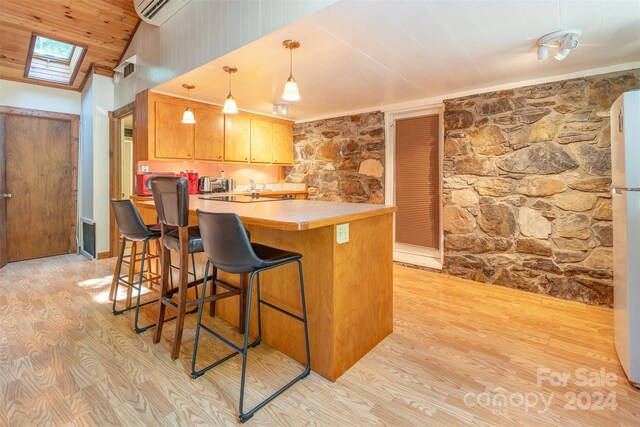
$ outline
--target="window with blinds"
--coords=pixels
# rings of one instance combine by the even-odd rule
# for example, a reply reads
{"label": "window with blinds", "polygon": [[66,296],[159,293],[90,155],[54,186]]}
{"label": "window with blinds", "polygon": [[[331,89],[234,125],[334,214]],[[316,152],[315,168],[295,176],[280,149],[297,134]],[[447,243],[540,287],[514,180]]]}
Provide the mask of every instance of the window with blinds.
{"label": "window with blinds", "polygon": [[414,245],[429,248],[439,249],[440,188],[439,184],[440,166],[438,151],[439,119],[438,114],[395,120],[395,203],[397,207],[395,230],[397,243]]}

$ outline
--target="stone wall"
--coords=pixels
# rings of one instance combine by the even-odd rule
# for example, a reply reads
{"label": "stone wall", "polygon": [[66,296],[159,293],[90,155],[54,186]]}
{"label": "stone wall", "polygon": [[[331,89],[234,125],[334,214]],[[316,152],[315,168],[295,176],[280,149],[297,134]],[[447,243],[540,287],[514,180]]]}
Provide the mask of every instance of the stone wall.
{"label": "stone wall", "polygon": [[444,190],[444,272],[454,275],[592,304],[611,305],[613,300],[612,279],[612,213],[609,189],[611,177],[609,109],[615,99],[625,91],[640,87],[640,69],[453,99],[445,101]]}
{"label": "stone wall", "polygon": [[310,199],[334,201],[377,203],[384,203],[384,115],[380,111],[362,114],[296,124],[294,130],[295,165],[286,170],[287,182],[307,183]]}

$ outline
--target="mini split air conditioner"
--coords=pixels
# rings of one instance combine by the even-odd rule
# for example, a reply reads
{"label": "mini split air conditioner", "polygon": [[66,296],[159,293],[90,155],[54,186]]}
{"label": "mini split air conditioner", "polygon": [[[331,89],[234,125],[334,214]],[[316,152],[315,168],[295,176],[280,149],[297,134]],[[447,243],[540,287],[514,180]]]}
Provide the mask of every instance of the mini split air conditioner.
{"label": "mini split air conditioner", "polygon": [[152,25],[159,26],[165,22],[191,0],[135,0],[135,10],[142,20]]}

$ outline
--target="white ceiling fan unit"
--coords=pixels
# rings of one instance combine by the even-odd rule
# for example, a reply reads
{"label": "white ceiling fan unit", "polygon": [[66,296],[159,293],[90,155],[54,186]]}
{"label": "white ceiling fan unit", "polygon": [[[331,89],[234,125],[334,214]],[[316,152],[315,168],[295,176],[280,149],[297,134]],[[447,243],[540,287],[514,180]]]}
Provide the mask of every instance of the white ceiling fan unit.
{"label": "white ceiling fan unit", "polygon": [[183,7],[192,0],[135,0],[135,9],[140,18],[151,25],[160,26]]}

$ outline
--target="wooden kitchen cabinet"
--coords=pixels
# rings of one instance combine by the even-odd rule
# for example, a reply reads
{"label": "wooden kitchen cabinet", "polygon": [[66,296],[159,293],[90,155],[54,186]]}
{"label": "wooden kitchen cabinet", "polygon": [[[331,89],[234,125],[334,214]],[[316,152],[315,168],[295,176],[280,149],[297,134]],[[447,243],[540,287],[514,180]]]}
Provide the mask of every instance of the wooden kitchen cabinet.
{"label": "wooden kitchen cabinet", "polygon": [[181,105],[175,103],[155,101],[155,124],[154,128],[155,142],[155,157],[161,159],[193,159],[194,153],[194,125],[185,124],[181,123],[181,119],[184,109]]}
{"label": "wooden kitchen cabinet", "polygon": [[287,125],[278,123],[274,123],[273,126],[272,136],[273,144],[273,164],[284,164],[288,165],[294,163],[293,140],[293,129],[292,125]]}
{"label": "wooden kitchen cabinet", "polygon": [[224,157],[225,135],[225,119],[224,115],[211,109],[195,108],[194,113],[196,120],[194,127],[195,134],[194,155],[194,160],[222,161]]}
{"label": "wooden kitchen cabinet", "polygon": [[249,118],[238,115],[225,115],[225,133],[224,160],[232,162],[248,162],[250,154],[251,122]]}
{"label": "wooden kitchen cabinet", "polygon": [[148,91],[144,91],[136,95],[135,107],[134,150],[134,162],[145,160],[177,160],[268,164],[289,165],[293,164],[293,123],[279,118],[243,112],[232,115],[223,115],[220,106],[194,101],[189,102],[197,123],[189,125],[180,123],[188,100]]}
{"label": "wooden kitchen cabinet", "polygon": [[251,163],[272,163],[272,149],[273,137],[272,132],[273,128],[273,124],[269,122],[251,119],[251,139],[250,143]]}

